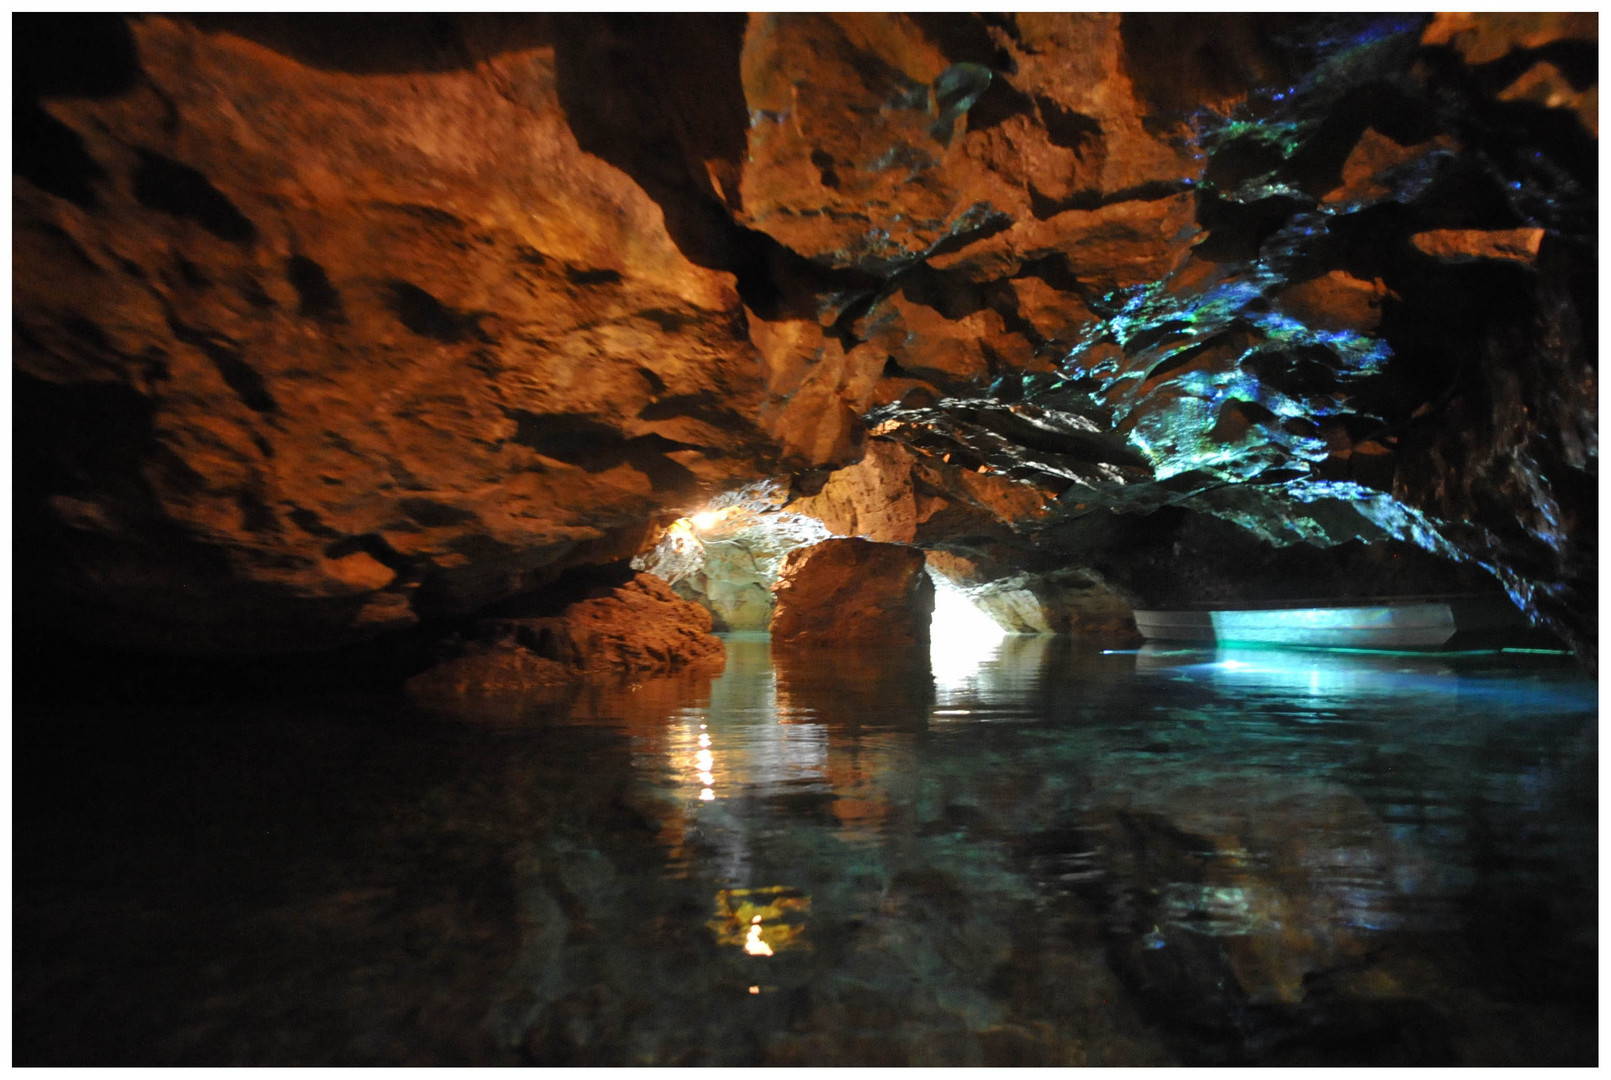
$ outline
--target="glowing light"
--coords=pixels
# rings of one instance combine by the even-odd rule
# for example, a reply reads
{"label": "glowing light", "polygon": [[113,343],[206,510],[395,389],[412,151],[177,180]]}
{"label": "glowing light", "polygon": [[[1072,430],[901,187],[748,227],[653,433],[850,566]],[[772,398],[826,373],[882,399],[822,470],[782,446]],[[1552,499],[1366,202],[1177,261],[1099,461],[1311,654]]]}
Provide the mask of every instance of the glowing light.
{"label": "glowing light", "polygon": [[721,890],[716,897],[716,917],[706,925],[715,933],[719,944],[741,947],[752,956],[772,956],[775,952],[802,945],[803,925],[811,905],[810,896],[784,885],[750,889]]}
{"label": "glowing light", "polygon": [[714,784],[714,775],[710,772],[700,772],[697,777],[703,785],[711,788]]}
{"label": "glowing light", "polygon": [[707,749],[702,749],[696,753],[695,759],[699,770],[703,772],[708,772],[713,771],[714,761],[713,755],[711,751]]}
{"label": "glowing light", "polygon": [[710,788],[708,787],[701,790],[699,797],[701,801],[713,801],[715,797],[715,792]]}
{"label": "glowing light", "polygon": [[698,745],[702,747],[709,747],[711,744],[710,736],[707,734],[701,734],[698,738]]}
{"label": "glowing light", "polygon": [[748,988],[748,992],[752,995],[759,995],[761,991],[760,987],[757,985],[752,985]]}
{"label": "glowing light", "polygon": [[1005,630],[976,606],[966,595],[945,579],[931,573],[935,583],[935,606],[930,625],[931,667],[940,690],[959,689],[995,654],[1006,634]]}
{"label": "glowing light", "polygon": [[705,511],[695,514],[687,519],[695,530],[702,531],[710,530],[721,521],[723,514],[719,511]]}
{"label": "glowing light", "polygon": [[761,924],[763,918],[759,915],[755,915],[752,920],[744,947],[747,954],[755,956],[774,956],[774,951],[771,946],[761,939],[762,929]]}

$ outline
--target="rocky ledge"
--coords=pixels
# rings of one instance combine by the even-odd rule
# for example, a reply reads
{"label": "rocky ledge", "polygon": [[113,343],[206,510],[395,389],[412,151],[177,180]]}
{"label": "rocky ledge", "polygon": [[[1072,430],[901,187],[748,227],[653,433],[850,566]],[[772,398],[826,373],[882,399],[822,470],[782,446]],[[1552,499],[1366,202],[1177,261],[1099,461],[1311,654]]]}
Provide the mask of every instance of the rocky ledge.
{"label": "rocky ledge", "polygon": [[511,617],[482,620],[468,635],[448,640],[437,664],[407,682],[408,695],[423,703],[452,702],[468,698],[517,696],[564,687],[583,680],[666,674],[685,669],[720,672],[726,654],[722,641],[711,633],[711,616],[703,606],[678,598],[662,580],[643,573],[605,594],[571,603],[558,615],[542,617]]}

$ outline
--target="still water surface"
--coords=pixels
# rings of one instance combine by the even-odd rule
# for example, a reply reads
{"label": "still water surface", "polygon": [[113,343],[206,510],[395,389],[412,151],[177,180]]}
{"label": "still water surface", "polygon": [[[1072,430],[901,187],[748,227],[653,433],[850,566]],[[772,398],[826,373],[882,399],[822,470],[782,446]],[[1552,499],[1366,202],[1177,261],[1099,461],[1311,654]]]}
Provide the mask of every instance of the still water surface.
{"label": "still water surface", "polygon": [[1597,685],[1568,664],[1536,657],[1421,657],[1266,651],[1079,653],[1057,638],[1012,638],[959,654],[773,653],[766,638],[734,635],[719,679],[647,680],[546,705],[502,703],[443,718],[367,697],[246,708],[18,716],[14,858],[14,1042],[16,1064],[682,1064],[748,1065],[1593,1064],[1597,1052]]}

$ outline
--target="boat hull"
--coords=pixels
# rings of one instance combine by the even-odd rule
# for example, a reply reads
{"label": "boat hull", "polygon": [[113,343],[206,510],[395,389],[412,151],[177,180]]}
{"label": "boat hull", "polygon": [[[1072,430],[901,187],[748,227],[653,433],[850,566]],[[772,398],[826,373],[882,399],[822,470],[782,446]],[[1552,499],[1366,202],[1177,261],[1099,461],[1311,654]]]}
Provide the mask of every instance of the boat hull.
{"label": "boat hull", "polygon": [[1494,643],[1527,630],[1518,612],[1507,604],[1467,600],[1346,606],[1319,606],[1248,610],[1135,610],[1137,630],[1148,640],[1297,647],[1390,650],[1432,650]]}

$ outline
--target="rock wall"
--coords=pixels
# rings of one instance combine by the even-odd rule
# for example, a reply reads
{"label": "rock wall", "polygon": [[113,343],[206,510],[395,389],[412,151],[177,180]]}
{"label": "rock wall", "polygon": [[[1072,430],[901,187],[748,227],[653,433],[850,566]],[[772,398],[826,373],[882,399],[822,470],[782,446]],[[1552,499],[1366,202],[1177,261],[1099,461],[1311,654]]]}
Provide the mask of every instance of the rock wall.
{"label": "rock wall", "polygon": [[[82,636],[185,653],[322,648],[467,616],[582,567],[636,555],[665,523],[750,480],[787,476],[836,529],[902,542],[1083,566],[1087,517],[1188,512],[1220,518],[1273,545],[1405,544],[1482,571],[1591,660],[1597,637],[1597,19],[1596,15],[840,15],[18,17],[13,211],[17,602],[22,617]],[[873,517],[845,520],[846,485],[868,488]]]}
{"label": "rock wall", "polygon": [[[733,274],[696,264],[673,241],[663,209],[625,172],[583,149],[567,118],[563,33],[539,20],[463,22],[464,55],[423,73],[411,58],[365,60],[360,42],[331,43],[337,62],[319,62],[320,22],[285,24],[291,53],[264,46],[259,22],[208,30],[190,20],[145,18],[112,24],[128,82],[112,93],[48,96],[36,121],[77,169],[67,176],[23,152],[15,188],[16,364],[20,494],[39,513],[24,544],[81,628],[188,649],[308,647],[462,614],[543,583],[564,566],[633,555],[656,514],[753,476],[772,443],[756,424],[763,391]],[[395,45],[431,28],[407,19],[354,28]]]}
{"label": "rock wall", "polygon": [[776,606],[769,626],[774,642],[782,644],[845,644],[899,647],[926,644],[929,639],[929,623],[934,607],[932,583],[927,575],[923,553],[918,549],[855,539],[836,538],[793,550],[785,557],[775,586]]}

